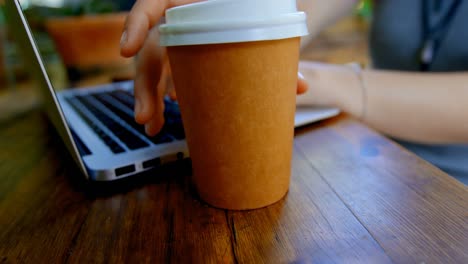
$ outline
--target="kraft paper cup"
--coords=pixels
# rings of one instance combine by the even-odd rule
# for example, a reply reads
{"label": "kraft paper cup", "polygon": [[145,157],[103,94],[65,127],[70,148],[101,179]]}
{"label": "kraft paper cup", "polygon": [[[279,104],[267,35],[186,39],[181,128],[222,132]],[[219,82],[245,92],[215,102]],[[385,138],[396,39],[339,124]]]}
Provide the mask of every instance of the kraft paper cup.
{"label": "kraft paper cup", "polygon": [[[216,207],[237,210],[261,208],[279,201],[288,191],[290,179],[294,126],[294,119],[300,38],[297,32],[290,36],[273,37],[267,34],[262,38],[254,34],[244,34],[245,40],[237,36],[235,41],[224,43],[212,43],[207,25],[213,22],[203,24],[204,41],[186,43],[179,37],[187,32],[193,35],[194,23],[188,23],[193,28],[183,30],[182,23],[175,23],[171,32],[171,13],[165,28],[161,29],[161,43],[167,46],[168,53],[193,167],[193,181],[201,199]],[[216,6],[219,2],[225,4],[232,10],[233,6],[251,3],[244,0],[215,0],[204,3],[215,4],[216,10],[223,10],[223,6]],[[272,22],[265,18],[264,23],[266,31],[271,29]],[[235,31],[240,32],[247,32],[250,26],[244,29],[236,23]],[[229,31],[229,23],[224,20],[223,30]],[[285,2],[293,1],[278,0],[278,5],[283,6]],[[213,32],[212,37],[220,34],[219,30]],[[195,9],[203,7],[202,3],[195,5]],[[255,19],[262,15],[252,14]],[[294,22],[298,26],[304,23]],[[191,18],[196,21],[196,14]],[[178,7],[179,11],[185,7]],[[200,10],[211,9],[207,7]],[[171,38],[166,35],[173,34]]]}

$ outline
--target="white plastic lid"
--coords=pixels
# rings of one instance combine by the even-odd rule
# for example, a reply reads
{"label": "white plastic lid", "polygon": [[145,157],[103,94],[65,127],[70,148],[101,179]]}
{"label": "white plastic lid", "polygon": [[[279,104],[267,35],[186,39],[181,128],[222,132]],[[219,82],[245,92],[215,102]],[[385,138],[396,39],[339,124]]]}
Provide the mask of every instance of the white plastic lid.
{"label": "white plastic lid", "polygon": [[304,36],[308,34],[306,22],[306,16],[304,12],[298,12],[296,4],[296,0],[209,0],[168,9],[166,12],[166,23],[159,27],[160,35],[160,46],[178,46],[204,44],[227,43],[257,41],[283,39]]}

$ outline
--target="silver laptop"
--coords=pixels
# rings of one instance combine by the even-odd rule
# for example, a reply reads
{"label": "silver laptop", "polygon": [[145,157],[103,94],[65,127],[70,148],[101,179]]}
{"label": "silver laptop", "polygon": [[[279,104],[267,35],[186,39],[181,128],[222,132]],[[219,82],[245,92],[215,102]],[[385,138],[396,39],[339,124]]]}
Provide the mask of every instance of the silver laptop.
{"label": "silver laptop", "polygon": [[[114,83],[86,89],[70,89],[62,91],[55,91],[25,16],[18,0],[6,1],[7,13],[17,41],[27,61],[34,76],[39,82],[39,86],[43,95],[44,105],[48,116],[56,128],[71,154],[87,179],[95,181],[110,181],[135,175],[154,168],[166,163],[175,161],[189,156],[179,110],[177,103],[170,100],[165,101],[166,106],[165,115],[166,122],[161,132],[156,137],[150,137],[145,134],[144,127],[134,121],[134,114],[133,81]],[[334,109],[301,107],[297,109],[295,125],[300,126],[337,115],[340,110]]]}

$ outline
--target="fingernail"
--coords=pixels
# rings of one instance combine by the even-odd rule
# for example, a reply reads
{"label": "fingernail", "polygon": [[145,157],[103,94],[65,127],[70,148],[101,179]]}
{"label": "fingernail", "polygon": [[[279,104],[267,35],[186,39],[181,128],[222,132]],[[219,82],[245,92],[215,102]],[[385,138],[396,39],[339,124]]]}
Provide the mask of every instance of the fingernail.
{"label": "fingernail", "polygon": [[126,44],[128,39],[128,35],[126,30],[125,30],[122,35],[121,37],[120,44],[122,46]]}
{"label": "fingernail", "polygon": [[141,104],[139,100],[135,98],[135,115],[136,115],[140,114],[141,110]]}
{"label": "fingernail", "polygon": [[145,126],[145,132],[147,135],[151,135],[150,133],[151,131],[150,130],[150,126],[151,125],[147,124]]}
{"label": "fingernail", "polygon": [[298,72],[298,77],[301,79],[305,79],[305,78],[301,72]]}

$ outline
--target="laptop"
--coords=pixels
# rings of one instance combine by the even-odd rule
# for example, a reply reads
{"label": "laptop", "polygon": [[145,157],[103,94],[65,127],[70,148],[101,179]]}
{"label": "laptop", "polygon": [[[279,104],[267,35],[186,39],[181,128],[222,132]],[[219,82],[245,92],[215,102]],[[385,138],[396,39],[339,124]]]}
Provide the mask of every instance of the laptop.
{"label": "laptop", "polygon": [[[166,122],[161,132],[154,137],[147,136],[142,125],[137,124],[134,120],[134,111],[133,82],[129,81],[109,84],[83,89],[70,89],[58,91],[54,89],[31,30],[18,0],[6,1],[6,7],[8,18],[21,51],[26,59],[43,95],[44,107],[48,115],[71,154],[86,178],[92,181],[111,181],[132,176],[165,164],[189,157],[187,146],[178,104],[169,99],[165,100],[165,118]],[[339,109],[329,108],[322,108],[300,107],[297,111],[295,121],[296,127],[332,117],[339,113]]]}

